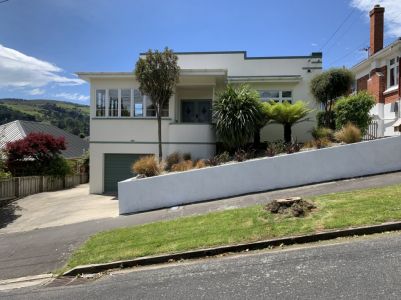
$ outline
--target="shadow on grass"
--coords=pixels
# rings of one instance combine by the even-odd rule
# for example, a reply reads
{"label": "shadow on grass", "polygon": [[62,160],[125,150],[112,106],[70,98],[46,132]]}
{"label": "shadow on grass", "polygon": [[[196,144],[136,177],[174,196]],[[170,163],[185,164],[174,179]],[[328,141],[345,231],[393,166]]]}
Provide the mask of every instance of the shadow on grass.
{"label": "shadow on grass", "polygon": [[21,210],[16,201],[5,201],[5,203],[0,204],[0,229],[7,227],[8,225],[12,223],[21,216],[21,215],[17,212]]}

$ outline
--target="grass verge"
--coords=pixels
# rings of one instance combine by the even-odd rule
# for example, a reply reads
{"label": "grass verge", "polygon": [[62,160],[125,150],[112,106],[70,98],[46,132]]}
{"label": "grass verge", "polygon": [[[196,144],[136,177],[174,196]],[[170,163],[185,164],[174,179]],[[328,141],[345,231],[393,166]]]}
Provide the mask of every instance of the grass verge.
{"label": "grass verge", "polygon": [[256,241],[278,237],[310,233],[320,231],[366,225],[372,225],[390,221],[401,220],[401,184],[382,188],[369,189],[324,195],[308,199],[313,201],[317,208],[314,212],[303,218],[297,218],[272,214],[264,210],[263,206],[255,206],[212,213],[205,215],[180,218],[175,220],[152,223],[133,227],[117,229],[100,233],[93,236],[72,255],[65,269],[72,268],[79,265],[108,262],[164,253],[170,253],[215,246]]}

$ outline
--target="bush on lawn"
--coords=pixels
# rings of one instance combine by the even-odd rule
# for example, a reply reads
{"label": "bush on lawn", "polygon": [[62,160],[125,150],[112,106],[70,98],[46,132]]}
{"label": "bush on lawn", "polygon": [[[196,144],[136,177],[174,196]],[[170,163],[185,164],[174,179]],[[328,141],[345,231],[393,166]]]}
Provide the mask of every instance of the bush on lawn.
{"label": "bush on lawn", "polygon": [[335,137],[338,141],[343,142],[348,144],[353,143],[360,142],[362,138],[362,134],[360,129],[351,123],[349,123],[346,125],[341,129],[335,133]]}
{"label": "bush on lawn", "polygon": [[144,156],[142,157],[133,164],[132,169],[133,172],[138,174],[139,175],[143,175],[147,177],[157,176],[158,175],[162,173],[163,169],[161,165],[153,154],[148,156]]}

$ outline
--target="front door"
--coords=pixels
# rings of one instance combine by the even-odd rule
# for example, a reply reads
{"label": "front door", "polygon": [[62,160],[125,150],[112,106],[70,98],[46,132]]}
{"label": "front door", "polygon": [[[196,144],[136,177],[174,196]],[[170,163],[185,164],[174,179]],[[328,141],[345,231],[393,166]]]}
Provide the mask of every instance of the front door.
{"label": "front door", "polygon": [[211,123],[212,119],[212,100],[182,100],[181,105],[182,118],[182,122],[187,123]]}

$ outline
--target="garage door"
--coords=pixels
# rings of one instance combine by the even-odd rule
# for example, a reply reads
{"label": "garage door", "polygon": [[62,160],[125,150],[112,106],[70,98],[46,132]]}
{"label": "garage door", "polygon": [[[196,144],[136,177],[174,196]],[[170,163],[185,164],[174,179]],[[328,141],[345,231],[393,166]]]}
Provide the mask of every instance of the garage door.
{"label": "garage door", "polygon": [[112,193],[117,192],[117,182],[133,177],[134,175],[131,170],[132,164],[141,156],[144,154],[105,154],[104,161],[104,193]]}

